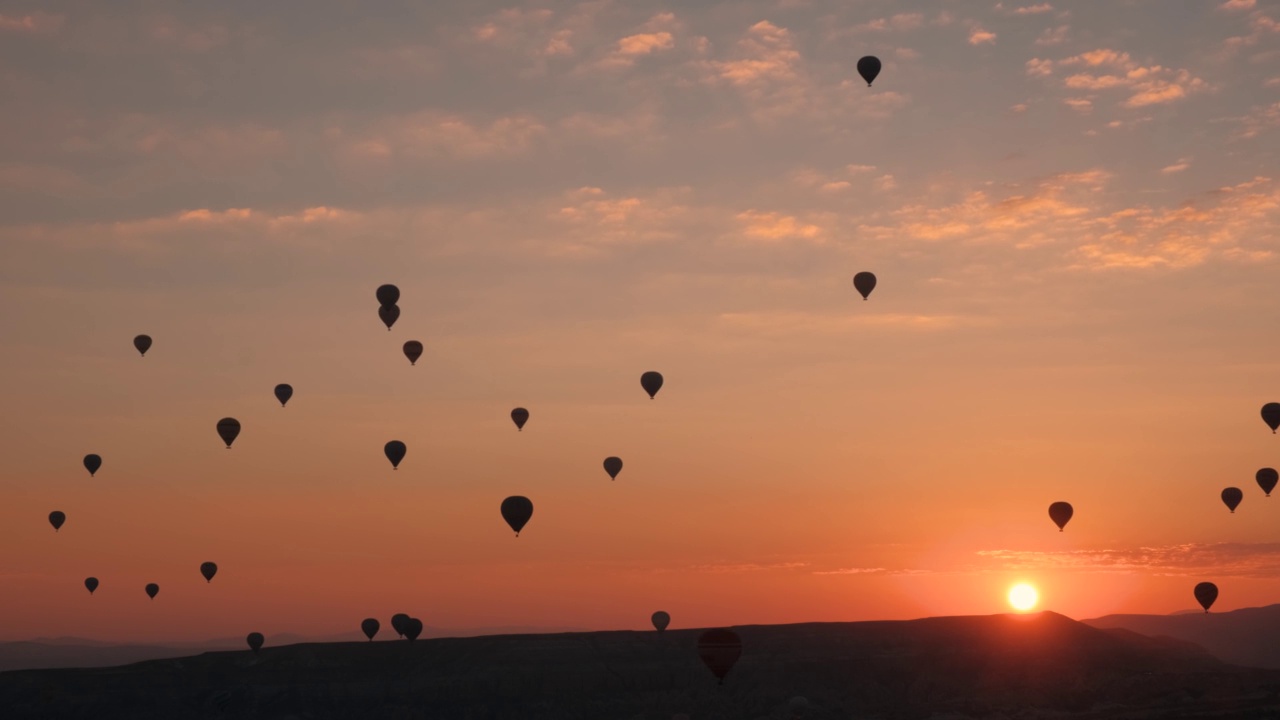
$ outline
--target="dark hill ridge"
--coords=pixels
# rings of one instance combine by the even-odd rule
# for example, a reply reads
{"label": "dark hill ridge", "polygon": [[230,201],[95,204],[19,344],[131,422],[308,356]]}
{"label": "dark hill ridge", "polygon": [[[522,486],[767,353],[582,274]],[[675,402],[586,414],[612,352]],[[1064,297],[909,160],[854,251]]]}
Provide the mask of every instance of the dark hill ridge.
{"label": "dark hill ridge", "polygon": [[1122,628],[1150,636],[1164,636],[1198,644],[1221,660],[1243,666],[1280,669],[1280,604],[1263,607],[1211,613],[1198,612],[1167,615],[1111,615],[1083,621],[1087,625],[1102,629]]}
{"label": "dark hill ridge", "polygon": [[937,618],[907,621],[736,627],[744,643],[744,655],[720,688],[693,650],[700,630],[636,631],[446,638],[413,642],[305,644],[264,648],[258,657],[246,651],[213,652],[181,659],[156,660],[114,668],[0,672],[0,704],[6,718],[324,718],[430,718],[434,720],[666,720],[683,711],[693,720],[788,718],[787,700],[803,694],[813,706],[805,718],[929,718],[941,713],[954,717],[1258,717],[1268,709],[1280,718],[1280,673],[1229,666],[1188,643],[1092,628],[1051,612],[1024,616],[1005,615]]}

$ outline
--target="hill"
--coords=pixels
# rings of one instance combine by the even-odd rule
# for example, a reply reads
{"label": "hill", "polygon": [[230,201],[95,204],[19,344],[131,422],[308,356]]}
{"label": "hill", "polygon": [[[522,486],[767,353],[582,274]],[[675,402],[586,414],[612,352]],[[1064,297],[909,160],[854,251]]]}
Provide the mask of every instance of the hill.
{"label": "hill", "polygon": [[1111,615],[1083,621],[1087,625],[1101,629],[1120,628],[1150,636],[1161,636],[1183,640],[1199,645],[1221,660],[1238,665],[1252,667],[1280,669],[1280,604],[1256,608],[1249,608],[1220,613],[1179,613],[1171,615]]}

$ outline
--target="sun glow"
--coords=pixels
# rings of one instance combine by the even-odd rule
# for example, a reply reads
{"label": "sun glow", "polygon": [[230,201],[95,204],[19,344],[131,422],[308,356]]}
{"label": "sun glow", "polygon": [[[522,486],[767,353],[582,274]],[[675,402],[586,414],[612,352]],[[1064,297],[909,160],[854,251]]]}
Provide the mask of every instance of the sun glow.
{"label": "sun glow", "polygon": [[1008,595],[1008,603],[1016,610],[1025,612],[1035,607],[1038,601],[1038,593],[1036,589],[1030,585],[1025,583],[1019,583],[1010,588]]}

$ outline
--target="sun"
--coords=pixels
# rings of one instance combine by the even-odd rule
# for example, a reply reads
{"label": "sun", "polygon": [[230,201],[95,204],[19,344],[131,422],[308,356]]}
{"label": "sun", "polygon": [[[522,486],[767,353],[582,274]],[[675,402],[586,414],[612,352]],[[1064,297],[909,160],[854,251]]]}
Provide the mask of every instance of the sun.
{"label": "sun", "polygon": [[1014,609],[1023,612],[1028,611],[1035,607],[1038,601],[1038,591],[1032,586],[1025,583],[1020,583],[1011,587],[1008,593],[1008,602]]}

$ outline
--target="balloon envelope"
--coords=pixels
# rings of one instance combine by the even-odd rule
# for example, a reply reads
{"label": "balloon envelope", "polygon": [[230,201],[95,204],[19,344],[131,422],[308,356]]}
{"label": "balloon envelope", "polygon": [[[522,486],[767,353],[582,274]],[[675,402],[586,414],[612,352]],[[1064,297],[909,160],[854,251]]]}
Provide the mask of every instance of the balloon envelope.
{"label": "balloon envelope", "polygon": [[89,454],[84,457],[83,461],[84,467],[89,471],[92,477],[102,465],[102,460],[100,456],[96,454]]}
{"label": "balloon envelope", "polygon": [[274,394],[276,398],[281,404],[283,408],[292,396],[293,394],[293,389],[291,385],[287,384],[278,384],[274,389]]}
{"label": "balloon envelope", "polygon": [[229,450],[233,442],[241,431],[241,425],[235,418],[223,418],[217,422],[217,433],[224,442]]}
{"label": "balloon envelope", "polygon": [[1265,423],[1270,427],[1274,434],[1280,425],[1280,403],[1271,402],[1263,406],[1261,410],[1261,415]]}
{"label": "balloon envelope", "polygon": [[862,296],[866,300],[875,287],[877,282],[876,276],[870,272],[858,272],[853,279],[853,284],[855,288]]}
{"label": "balloon envelope", "polygon": [[1280,479],[1280,475],[1274,468],[1262,468],[1256,472],[1256,480],[1258,484],[1264,491],[1268,497]]}
{"label": "balloon envelope", "polygon": [[85,579],[84,584],[86,588],[90,592],[91,596],[99,586],[99,580],[95,577],[89,577]]}
{"label": "balloon envelope", "polygon": [[1069,503],[1063,502],[1053,502],[1049,508],[1049,515],[1053,521],[1059,528],[1061,532],[1073,515],[1073,508]]}
{"label": "balloon envelope", "polygon": [[668,613],[664,611],[657,611],[651,615],[651,621],[656,630],[660,633],[666,629],[670,622],[670,617]]}
{"label": "balloon envelope", "polygon": [[742,650],[742,642],[738,635],[731,630],[723,629],[714,629],[703,632],[699,639],[697,645],[699,655],[704,663],[723,684],[724,678],[740,657]]}
{"label": "balloon envelope", "polygon": [[867,82],[869,87],[881,71],[881,62],[876,56],[864,56],[857,61],[857,70],[863,79]]}
{"label": "balloon envelope", "polygon": [[663,385],[664,379],[660,372],[653,371],[649,371],[642,374],[641,379],[642,388],[653,398]]}
{"label": "balloon envelope", "polygon": [[247,642],[252,651],[256,654],[263,645],[265,640],[264,636],[260,633],[254,632],[245,637]]}
{"label": "balloon envelope", "polygon": [[375,618],[367,618],[361,622],[361,629],[368,639],[371,641],[378,632],[380,628],[380,622]]}
{"label": "balloon envelope", "polygon": [[135,337],[133,343],[136,350],[143,356],[149,350],[152,345],[152,338],[148,335],[143,334]]}
{"label": "balloon envelope", "polygon": [[424,347],[422,343],[418,341],[411,340],[404,343],[403,348],[404,355],[411,361],[411,365],[416,365],[416,360],[420,358],[423,353]]}
{"label": "balloon envelope", "polygon": [[52,511],[48,517],[49,521],[56,531],[64,524],[66,517],[64,513],[60,511]]}
{"label": "balloon envelope", "polygon": [[378,312],[379,317],[385,325],[389,331],[395,323],[400,315],[400,310],[398,305],[388,305],[380,306]]}
{"label": "balloon envelope", "polygon": [[1233,513],[1242,500],[1243,494],[1240,489],[1233,487],[1228,487],[1222,491],[1221,496],[1222,500]]}
{"label": "balloon envelope", "polygon": [[217,565],[212,562],[203,562],[200,567],[200,572],[207,582],[211,582],[212,579],[218,571]]}
{"label": "balloon envelope", "polygon": [[157,595],[159,590],[159,586],[154,583],[150,583],[145,586],[145,591],[148,596],[153,599]]}
{"label": "balloon envelope", "polygon": [[424,629],[422,621],[416,618],[411,618],[404,623],[404,636],[411,641],[416,640]]}
{"label": "balloon envelope", "polygon": [[398,301],[400,297],[400,292],[397,286],[390,284],[384,284],[378,287],[375,294],[380,306],[386,306],[395,305]]}
{"label": "balloon envelope", "polygon": [[623,464],[620,458],[611,456],[606,458],[603,463],[603,467],[612,479],[616,479],[623,466]]}
{"label": "balloon envelope", "polygon": [[384,447],[384,453],[393,466],[393,469],[397,469],[399,464],[405,457],[407,450],[406,444],[398,440],[388,441]]}
{"label": "balloon envelope", "polygon": [[403,613],[394,614],[391,620],[391,625],[400,637],[404,637],[404,623],[410,620],[410,616]]}
{"label": "balloon envelope", "polygon": [[517,537],[522,529],[530,519],[533,511],[533,505],[528,498],[521,496],[513,496],[505,499],[501,505],[501,513],[504,519],[515,532]]}
{"label": "balloon envelope", "polygon": [[511,411],[511,418],[519,430],[521,430],[529,418],[529,412],[527,409],[518,407]]}
{"label": "balloon envelope", "polygon": [[1207,614],[1212,605],[1216,600],[1218,596],[1218,588],[1214,583],[1208,582],[1201,582],[1194,587],[1194,595]]}

